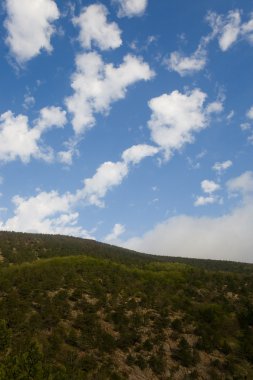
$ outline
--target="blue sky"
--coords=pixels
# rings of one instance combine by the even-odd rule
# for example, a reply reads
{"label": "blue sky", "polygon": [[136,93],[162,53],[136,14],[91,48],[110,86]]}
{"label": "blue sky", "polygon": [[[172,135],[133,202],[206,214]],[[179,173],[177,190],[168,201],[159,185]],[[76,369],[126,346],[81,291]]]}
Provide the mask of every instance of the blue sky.
{"label": "blue sky", "polygon": [[253,262],[252,252],[253,242],[253,86],[253,1],[228,1],[116,0],[96,2],[80,0],[63,2],[51,0],[4,0],[1,7],[0,117],[0,229],[7,230],[65,234],[92,238],[150,253]]}

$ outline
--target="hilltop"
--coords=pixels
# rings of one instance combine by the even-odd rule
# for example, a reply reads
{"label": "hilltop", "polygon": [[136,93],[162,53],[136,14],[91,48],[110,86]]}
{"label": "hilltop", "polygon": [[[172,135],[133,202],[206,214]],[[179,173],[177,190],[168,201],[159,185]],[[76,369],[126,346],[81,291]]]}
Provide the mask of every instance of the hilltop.
{"label": "hilltop", "polygon": [[160,256],[156,254],[146,254],[100,242],[93,240],[61,235],[38,234],[32,233],[23,233],[0,231],[0,260],[6,264],[19,264],[25,262],[31,262],[40,259],[56,257],[85,255],[102,259],[110,259],[116,262],[123,263],[129,265],[133,264],[144,265],[149,262],[182,263],[208,270],[253,273],[253,264],[249,264],[237,262],[217,260],[188,258],[186,257],[177,257],[173,256],[173,252],[168,252],[169,256]]}
{"label": "hilltop", "polygon": [[35,380],[128,379],[132,380],[151,379],[253,379],[253,268],[250,264],[147,255],[94,241],[64,236],[0,232],[0,380],[28,379]]}

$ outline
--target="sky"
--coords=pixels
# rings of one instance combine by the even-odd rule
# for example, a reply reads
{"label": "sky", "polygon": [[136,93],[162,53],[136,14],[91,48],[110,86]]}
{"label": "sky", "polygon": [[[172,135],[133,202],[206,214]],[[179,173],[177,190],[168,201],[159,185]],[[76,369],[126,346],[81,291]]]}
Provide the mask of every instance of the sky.
{"label": "sky", "polygon": [[144,252],[165,255],[253,262],[253,6],[253,1],[221,0],[106,0],[98,2],[81,0],[64,1],[48,0],[2,0],[0,7],[1,26],[0,93],[0,230],[72,235],[94,239]]}

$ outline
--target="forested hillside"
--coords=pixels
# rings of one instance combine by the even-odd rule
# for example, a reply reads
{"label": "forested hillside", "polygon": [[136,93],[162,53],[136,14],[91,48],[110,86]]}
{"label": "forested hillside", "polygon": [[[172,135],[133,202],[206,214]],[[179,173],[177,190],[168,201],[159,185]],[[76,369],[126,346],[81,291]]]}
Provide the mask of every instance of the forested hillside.
{"label": "forested hillside", "polygon": [[88,240],[59,236],[23,234],[0,232],[1,265],[0,269],[0,380],[27,380],[136,379],[253,379],[253,271],[251,265],[226,262],[168,258],[146,255]]}
{"label": "forested hillside", "polygon": [[149,262],[172,262],[188,264],[192,266],[196,266],[207,270],[253,273],[253,264],[248,264],[228,261],[208,260],[172,256],[176,252],[171,252],[169,248],[166,256],[158,256],[155,251],[153,256],[99,242],[92,240],[60,235],[33,234],[29,233],[21,233],[0,231],[0,262],[7,264],[19,264],[23,262],[29,262],[44,258],[50,258],[60,256],[70,256],[83,255],[106,259],[110,259],[116,262],[130,265],[132,264],[145,265]]}

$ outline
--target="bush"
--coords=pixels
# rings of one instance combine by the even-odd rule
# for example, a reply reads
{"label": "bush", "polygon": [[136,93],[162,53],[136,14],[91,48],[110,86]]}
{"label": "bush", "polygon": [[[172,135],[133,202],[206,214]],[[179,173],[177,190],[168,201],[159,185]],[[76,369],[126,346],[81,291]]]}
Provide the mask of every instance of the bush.
{"label": "bush", "polygon": [[180,362],[183,366],[188,367],[193,366],[197,363],[198,357],[197,352],[191,348],[189,344],[185,338],[184,337],[180,339],[179,343],[178,348],[174,350],[173,354],[173,358]]}

